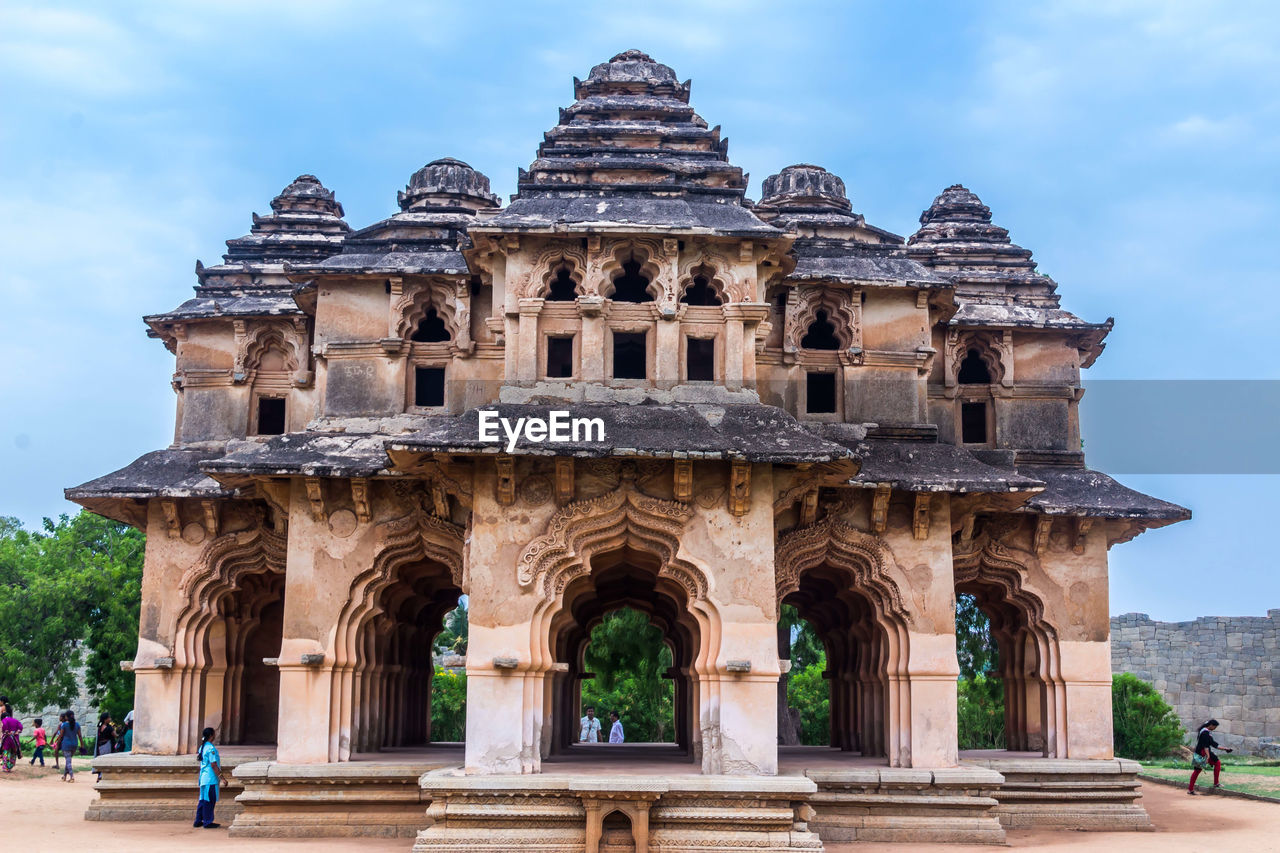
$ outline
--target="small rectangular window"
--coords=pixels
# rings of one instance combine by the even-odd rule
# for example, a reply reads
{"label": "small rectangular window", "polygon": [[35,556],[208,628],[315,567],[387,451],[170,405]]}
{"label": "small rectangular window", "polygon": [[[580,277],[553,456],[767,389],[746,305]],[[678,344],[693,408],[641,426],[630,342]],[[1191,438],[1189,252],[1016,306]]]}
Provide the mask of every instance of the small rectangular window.
{"label": "small rectangular window", "polygon": [[615,379],[647,379],[646,333],[628,333],[614,332],[613,337],[613,375]]}
{"label": "small rectangular window", "polygon": [[987,431],[987,406],[985,402],[966,402],[961,405],[961,422],[962,442],[966,444],[984,444],[988,442]]}
{"label": "small rectangular window", "polygon": [[279,435],[285,433],[286,421],[286,402],[285,398],[267,397],[258,397],[257,435]]}
{"label": "small rectangular window", "polygon": [[546,374],[548,378],[573,378],[573,336],[567,337],[549,337],[547,341],[547,363]]}
{"label": "small rectangular window", "polygon": [[687,338],[686,365],[687,381],[714,381],[714,339],[707,339]]}
{"label": "small rectangular window", "polygon": [[808,372],[807,377],[806,410],[807,414],[832,414],[836,412],[836,374],[829,372]]}
{"label": "small rectangular window", "polygon": [[444,385],[445,369],[441,367],[415,367],[415,382],[414,405],[420,407],[436,407],[443,406],[445,402]]}

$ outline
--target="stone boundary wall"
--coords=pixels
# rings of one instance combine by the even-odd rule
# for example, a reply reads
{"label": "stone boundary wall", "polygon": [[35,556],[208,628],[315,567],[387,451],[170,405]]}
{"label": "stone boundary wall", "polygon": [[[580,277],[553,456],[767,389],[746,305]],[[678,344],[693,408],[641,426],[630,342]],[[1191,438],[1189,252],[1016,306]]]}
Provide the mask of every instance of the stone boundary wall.
{"label": "stone boundary wall", "polygon": [[1266,617],[1202,617],[1193,621],[1172,623],[1152,621],[1146,614],[1129,613],[1111,618],[1112,666],[1114,673],[1128,672],[1153,685],[1173,707],[1191,735],[1193,727],[1212,717],[1222,723],[1215,737],[1220,743],[1247,753],[1280,756],[1280,609],[1271,609]]}

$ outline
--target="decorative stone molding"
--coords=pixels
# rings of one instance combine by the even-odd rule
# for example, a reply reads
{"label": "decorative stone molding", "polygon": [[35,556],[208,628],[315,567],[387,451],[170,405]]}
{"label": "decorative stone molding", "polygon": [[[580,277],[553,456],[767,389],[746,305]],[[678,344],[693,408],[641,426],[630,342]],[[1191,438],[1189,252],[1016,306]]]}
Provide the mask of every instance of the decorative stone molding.
{"label": "decorative stone molding", "polygon": [[885,614],[905,619],[906,609],[898,586],[889,573],[889,567],[894,564],[893,556],[881,539],[861,531],[841,521],[829,517],[811,525],[794,530],[779,539],[775,549],[775,577],[778,603],[799,588],[801,576],[806,569],[825,564],[844,569],[852,573],[860,589],[870,594]]}
{"label": "decorative stone molding", "polygon": [[547,298],[550,294],[551,282],[561,268],[567,269],[571,278],[574,282],[576,293],[580,296],[585,294],[589,275],[589,265],[586,251],[566,246],[555,246],[544,251],[533,260],[527,280],[516,291],[516,296],[523,298]]}
{"label": "decorative stone molding", "polygon": [[649,497],[637,490],[633,482],[624,481],[616,491],[593,499],[571,503],[556,512],[549,520],[546,533],[529,544],[517,562],[517,578],[522,587],[536,587],[548,599],[557,598],[568,581],[589,571],[591,556],[634,541],[644,550],[659,555],[663,560],[658,576],[671,578],[682,585],[692,600],[705,599],[708,589],[707,579],[696,566],[677,556],[684,527],[695,511],[688,504]]}
{"label": "decorative stone molding", "polygon": [[980,357],[987,366],[991,376],[993,385],[998,384],[1007,387],[1013,386],[1013,369],[1014,359],[1011,333],[1006,330],[994,331],[964,331],[951,327],[947,333],[944,369],[946,386],[950,388],[959,386],[958,376],[961,364],[971,348],[977,350]]}
{"label": "decorative stone molding", "polygon": [[422,282],[404,285],[401,294],[392,302],[391,315],[394,322],[393,336],[407,341],[430,310],[434,310],[449,332],[452,344],[460,350],[469,352],[473,347],[470,337],[469,318],[469,289],[466,312],[461,312],[454,288],[451,284],[435,282]]}
{"label": "decorative stone molding", "polygon": [[802,349],[801,342],[820,310],[824,311],[835,330],[835,335],[843,353],[860,353],[862,349],[861,301],[856,292],[821,286],[805,286],[796,289],[787,305],[783,341],[783,352],[794,354]]}
{"label": "decorative stone molding", "polygon": [[277,348],[285,355],[286,369],[293,377],[294,385],[304,386],[310,384],[311,374],[307,367],[309,361],[306,349],[307,339],[305,321],[300,319],[294,323],[277,322],[260,324],[249,330],[245,321],[235,321],[235,358],[232,372],[234,384],[251,382],[259,367],[263,355],[272,348]]}

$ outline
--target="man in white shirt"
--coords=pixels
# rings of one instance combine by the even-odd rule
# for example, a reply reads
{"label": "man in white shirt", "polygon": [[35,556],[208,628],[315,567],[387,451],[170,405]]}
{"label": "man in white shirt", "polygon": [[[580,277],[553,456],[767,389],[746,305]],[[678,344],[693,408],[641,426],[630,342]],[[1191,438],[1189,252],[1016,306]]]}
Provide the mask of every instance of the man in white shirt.
{"label": "man in white shirt", "polygon": [[609,737],[609,743],[614,744],[619,744],[624,743],[624,734],[622,724],[616,711],[610,712],[610,719],[612,722],[611,731]]}
{"label": "man in white shirt", "polygon": [[601,721],[595,717],[595,711],[593,707],[587,707],[585,716],[581,718],[580,742],[584,742],[595,743],[599,741],[599,737],[601,730]]}

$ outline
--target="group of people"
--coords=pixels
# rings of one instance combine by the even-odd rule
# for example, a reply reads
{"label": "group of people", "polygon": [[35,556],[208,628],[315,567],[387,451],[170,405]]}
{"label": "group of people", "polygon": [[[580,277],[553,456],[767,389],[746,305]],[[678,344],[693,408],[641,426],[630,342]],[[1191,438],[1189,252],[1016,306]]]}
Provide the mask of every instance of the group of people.
{"label": "group of people", "polygon": [[[52,753],[53,768],[62,770],[61,781],[75,782],[74,756],[85,751],[89,745],[73,710],[67,710],[60,713],[57,725],[52,732],[45,728],[43,717],[35,717],[31,733],[34,747],[28,763],[33,767],[37,761],[44,768],[46,750]],[[133,712],[129,711],[123,724],[115,725],[109,713],[103,713],[98,721],[95,755],[132,751]],[[16,739],[23,730],[23,724],[14,716],[8,698],[0,696],[0,736],[11,735]]]}
{"label": "group of people", "polygon": [[[589,705],[585,710],[585,716],[581,717],[580,742],[593,743],[605,741],[602,726],[602,721],[595,716],[595,708]],[[620,744],[625,742],[624,729],[617,711],[610,711],[609,716],[611,724],[607,742],[613,744]]]}

